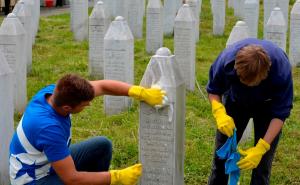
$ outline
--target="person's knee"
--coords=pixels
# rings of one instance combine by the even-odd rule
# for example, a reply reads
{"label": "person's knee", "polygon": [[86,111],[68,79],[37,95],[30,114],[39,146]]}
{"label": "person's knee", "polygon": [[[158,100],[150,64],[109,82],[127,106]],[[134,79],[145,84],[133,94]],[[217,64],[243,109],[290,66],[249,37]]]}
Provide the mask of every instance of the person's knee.
{"label": "person's knee", "polygon": [[101,136],[99,136],[95,138],[98,146],[100,147],[98,148],[102,148],[100,149],[106,151],[104,152],[110,154],[111,156],[112,150],[112,144],[111,140],[108,139],[108,138]]}

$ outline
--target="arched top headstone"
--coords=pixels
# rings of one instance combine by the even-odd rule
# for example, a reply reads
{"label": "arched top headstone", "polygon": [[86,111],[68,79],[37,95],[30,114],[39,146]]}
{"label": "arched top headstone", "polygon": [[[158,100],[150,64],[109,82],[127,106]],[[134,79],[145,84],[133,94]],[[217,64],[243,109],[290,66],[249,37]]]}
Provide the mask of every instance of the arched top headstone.
{"label": "arched top headstone", "polygon": [[25,30],[24,30],[23,26],[15,14],[11,13],[3,20],[3,21],[0,28],[0,35],[20,35],[25,34]]}
{"label": "arched top headstone", "polygon": [[228,47],[235,43],[236,42],[240,41],[241,40],[245,39],[249,37],[249,32],[247,24],[243,21],[237,21],[237,22],[233,28],[230,34],[226,44],[226,47]]}
{"label": "arched top headstone", "polygon": [[267,25],[274,25],[285,26],[286,24],[284,16],[280,8],[279,7],[275,7],[271,13],[270,18],[268,20]]}
{"label": "arched top headstone", "polygon": [[104,40],[132,40],[134,39],[131,31],[128,25],[126,20],[121,16],[117,16],[113,22],[111,23],[109,28],[104,38]]}
{"label": "arched top headstone", "polygon": [[189,5],[188,4],[184,4],[178,11],[177,15],[175,19],[175,21],[193,22],[195,18],[194,17],[192,10],[191,10]]}
{"label": "arched top headstone", "polygon": [[156,52],[156,55],[159,56],[171,56],[171,52],[168,48],[164,47],[159,48]]}

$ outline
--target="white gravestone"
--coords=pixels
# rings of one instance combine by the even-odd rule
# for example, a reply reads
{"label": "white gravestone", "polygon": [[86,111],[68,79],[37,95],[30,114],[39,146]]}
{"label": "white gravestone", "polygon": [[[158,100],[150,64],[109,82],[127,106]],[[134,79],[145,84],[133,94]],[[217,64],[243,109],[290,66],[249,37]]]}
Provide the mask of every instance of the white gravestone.
{"label": "white gravestone", "polygon": [[105,16],[110,20],[113,18],[114,5],[114,1],[112,0],[95,0],[95,5],[93,6],[96,6],[97,2],[102,1],[104,5]]}
{"label": "white gravestone", "polygon": [[9,67],[5,58],[2,52],[0,50],[0,100],[1,104],[0,109],[0,133],[1,137],[0,142],[0,179],[0,185],[9,185],[10,183],[8,159],[9,155],[9,147],[10,141],[12,137],[14,129],[14,116],[13,93],[14,75],[13,71]]}
{"label": "white gravestone", "polygon": [[[104,38],[104,79],[117,80],[132,84],[133,84],[134,80],[134,41],[133,36],[131,32],[127,23],[123,17],[118,16],[111,24]],[[116,114],[128,109],[131,104],[131,99],[127,97],[123,96],[104,96],[104,106],[105,114],[109,115]]]}
{"label": "white gravestone", "polygon": [[98,1],[96,5],[95,5],[91,14],[89,18],[89,71],[89,75],[96,79],[103,79],[104,75],[104,60],[103,56],[104,38],[106,32],[109,24],[109,20],[106,16],[104,8],[105,7],[102,1]]}
{"label": "white gravestone", "polygon": [[35,7],[35,5],[34,0],[24,0],[25,4],[25,5],[29,7],[31,11],[31,22],[32,26],[31,26],[32,44],[36,43],[35,42],[36,34],[36,30],[37,24],[36,26],[37,20],[36,22],[37,13],[38,13]]}
{"label": "white gravestone", "polygon": [[244,2],[246,0],[234,0],[234,6],[233,4],[234,8],[234,15],[237,17],[243,17]]}
{"label": "white gravestone", "polygon": [[279,7],[276,7],[271,13],[270,17],[266,25],[266,35],[264,39],[271,41],[285,51],[286,49],[286,34],[287,30],[285,20],[283,15]]}
{"label": "white gravestone", "polygon": [[0,30],[0,49],[3,53],[10,67],[15,73],[14,91],[15,95],[14,96],[14,100],[15,108],[16,112],[21,113],[24,111],[27,101],[26,70],[25,39],[25,31],[22,25],[19,20],[14,14],[10,13],[3,21]]}
{"label": "white gravestone", "polygon": [[147,53],[153,53],[163,45],[163,8],[160,0],[149,0],[148,3],[147,7],[146,20],[146,49]]}
{"label": "white gravestone", "polygon": [[[36,28],[35,32],[35,35],[37,35],[39,27],[40,13],[40,1],[36,0],[33,2],[35,2],[35,6],[37,14],[36,12],[36,25],[35,30]],[[53,1],[57,2],[55,0]]]}
{"label": "white gravestone", "polygon": [[290,25],[290,42],[289,57],[292,65],[295,66],[299,66],[300,64],[300,0],[297,0],[294,5],[291,12]]}
{"label": "white gravestone", "polygon": [[24,0],[20,0],[15,6],[13,10],[13,13],[18,17],[24,28],[26,32],[26,45],[25,47],[27,59],[26,61],[27,65],[27,73],[30,73],[32,65],[32,38],[31,25],[32,27],[31,20],[31,13],[29,7],[25,5],[25,4]]}
{"label": "white gravestone", "polygon": [[88,38],[88,1],[86,0],[72,0],[72,15],[73,29],[74,37],[76,41],[82,41]]}
{"label": "white gravestone", "polygon": [[188,4],[184,4],[179,10],[177,15],[175,19],[174,28],[174,52],[176,60],[180,68],[181,73],[185,80],[186,88],[191,91],[193,91],[195,87],[195,52],[196,48],[195,41],[195,34],[194,36],[195,30],[195,22],[192,11]]}
{"label": "white gravestone", "polygon": [[125,20],[128,20],[129,12],[129,0],[115,0],[116,4],[115,5],[115,16],[121,16],[125,18]]}
{"label": "white gravestone", "polygon": [[244,20],[248,26],[249,30],[249,37],[256,38],[257,38],[258,29],[259,11],[259,4],[258,0],[246,0],[244,6]]}
{"label": "white gravestone", "polygon": [[289,0],[264,0],[264,37],[266,33],[266,25],[268,21],[272,11],[275,7],[279,7],[281,10],[285,18],[285,22],[287,23],[288,18],[288,14]]}
{"label": "white gravestone", "polygon": [[193,14],[195,21],[195,39],[197,43],[199,40],[199,34],[200,18],[200,4],[199,0],[186,0],[186,5],[187,3],[190,7],[193,13]]}
{"label": "white gravestone", "polygon": [[230,47],[231,46],[235,43],[241,40],[245,39],[249,37],[248,30],[249,30],[247,24],[243,21],[238,21],[234,27],[233,28],[230,34],[226,44],[226,48]]}
{"label": "white gravestone", "polygon": [[233,8],[234,6],[234,0],[228,0],[228,6],[229,8]]}
{"label": "white gravestone", "polygon": [[171,35],[173,34],[174,24],[174,20],[176,16],[177,12],[179,8],[182,3],[182,0],[164,0],[163,10],[164,14],[163,16],[164,18],[163,22],[164,24],[163,30],[165,35]]}
{"label": "white gravestone", "polygon": [[143,22],[144,6],[143,1],[145,0],[130,0],[129,3],[128,21],[129,25],[134,37],[137,38],[142,38],[143,36]]}
{"label": "white gravestone", "polygon": [[166,48],[160,48],[151,59],[148,65],[140,85],[146,87],[150,87],[153,85],[159,85],[167,92],[167,96],[169,100],[169,104],[161,109],[154,108],[143,102],[140,105],[140,115],[139,120],[140,124],[139,129],[139,155],[140,161],[143,165],[143,173],[140,181],[140,185],[184,185],[184,162],[185,122],[185,87],[184,80],[180,73],[179,68],[175,60],[175,56]]}
{"label": "white gravestone", "polygon": [[225,0],[212,0],[213,24],[213,35],[223,35],[224,31],[225,23]]}

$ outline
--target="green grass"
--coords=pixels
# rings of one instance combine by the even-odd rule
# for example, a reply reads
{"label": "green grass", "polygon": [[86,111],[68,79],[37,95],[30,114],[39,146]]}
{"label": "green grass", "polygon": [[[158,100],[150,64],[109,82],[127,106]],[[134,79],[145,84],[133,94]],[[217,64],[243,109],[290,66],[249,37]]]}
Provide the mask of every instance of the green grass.
{"label": "green grass", "polygon": [[[88,78],[87,66],[88,62],[88,42],[74,42],[69,26],[70,20],[69,14],[61,15],[41,18],[39,31],[35,45],[33,49],[33,63],[32,72],[28,77],[28,97],[29,99],[41,88],[48,84],[54,83],[61,77],[67,73],[76,73]],[[104,135],[111,139],[114,147],[113,154],[112,168],[121,168],[138,162],[138,116],[139,110],[138,103],[135,101],[133,107],[128,111],[116,116],[106,117],[103,113],[103,99],[100,97],[94,100],[91,106],[79,114],[73,115],[72,119],[73,125],[73,141],[78,142],[91,137],[99,135]],[[214,143],[215,123],[210,111],[210,105],[201,95],[199,91],[195,90],[196,91],[187,93],[186,116],[185,173],[185,184],[190,185],[199,185],[206,184],[210,171]],[[286,184],[295,185],[300,184],[300,126],[299,122],[300,118],[300,69],[293,69],[295,90],[294,108],[290,117],[286,122],[276,156],[273,163],[273,167],[271,179],[271,184],[278,185],[282,185]],[[203,0],[201,19],[201,32],[200,41],[197,45],[196,70],[197,80],[204,92],[208,77],[208,71],[211,64],[217,56],[220,51],[223,50],[231,29],[238,18],[233,17],[233,9],[227,9],[225,35],[216,37],[212,35],[212,17],[209,2],[209,0]],[[135,84],[139,84],[140,81],[151,56],[145,52],[145,39],[135,40]],[[242,172],[241,181],[242,185],[249,184],[250,177],[249,173]],[[165,38],[164,45],[173,51],[173,38]],[[262,38],[262,13],[261,11],[259,37]],[[16,115],[17,122],[21,115]],[[263,6],[261,3],[261,10]]]}

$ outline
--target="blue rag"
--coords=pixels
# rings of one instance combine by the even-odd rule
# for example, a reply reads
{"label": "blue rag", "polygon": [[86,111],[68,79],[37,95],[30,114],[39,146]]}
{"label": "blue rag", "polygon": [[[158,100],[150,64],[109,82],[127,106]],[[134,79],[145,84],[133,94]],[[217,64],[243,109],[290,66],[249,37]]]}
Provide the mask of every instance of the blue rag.
{"label": "blue rag", "polygon": [[226,142],[220,149],[216,151],[217,156],[221,159],[226,159],[225,166],[225,174],[228,174],[229,176],[229,185],[237,185],[240,175],[240,170],[236,163],[240,160],[240,155],[237,151],[237,145],[236,134],[236,130],[234,130],[234,132],[233,136],[228,138]]}

